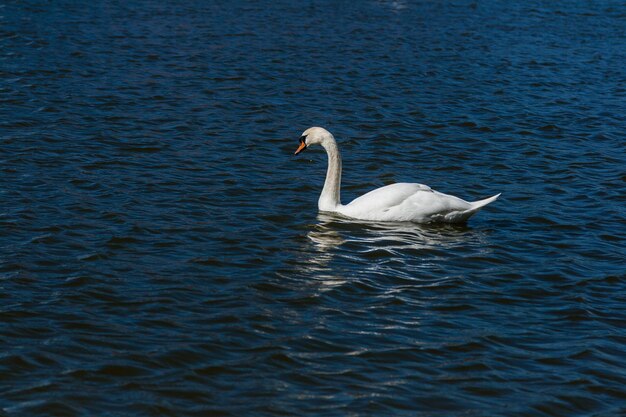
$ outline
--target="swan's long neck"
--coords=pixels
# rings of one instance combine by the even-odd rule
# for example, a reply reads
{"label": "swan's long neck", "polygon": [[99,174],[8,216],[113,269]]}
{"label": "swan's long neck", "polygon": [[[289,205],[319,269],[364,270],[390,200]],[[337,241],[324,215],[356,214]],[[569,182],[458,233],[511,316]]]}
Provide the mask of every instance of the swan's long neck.
{"label": "swan's long neck", "polygon": [[318,207],[320,211],[327,211],[331,212],[336,210],[341,204],[340,199],[340,190],[342,166],[341,157],[336,143],[333,137],[333,139],[323,142],[322,145],[325,149],[328,155],[328,166],[326,178],[322,192],[318,201]]}

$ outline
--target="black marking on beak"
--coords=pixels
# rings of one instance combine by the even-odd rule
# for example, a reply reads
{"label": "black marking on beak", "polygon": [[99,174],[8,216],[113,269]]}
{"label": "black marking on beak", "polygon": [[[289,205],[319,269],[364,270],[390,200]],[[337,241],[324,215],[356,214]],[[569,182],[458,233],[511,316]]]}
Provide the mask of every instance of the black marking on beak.
{"label": "black marking on beak", "polygon": [[300,145],[294,154],[295,155],[297,155],[307,148],[306,139],[306,135],[304,135],[299,138]]}

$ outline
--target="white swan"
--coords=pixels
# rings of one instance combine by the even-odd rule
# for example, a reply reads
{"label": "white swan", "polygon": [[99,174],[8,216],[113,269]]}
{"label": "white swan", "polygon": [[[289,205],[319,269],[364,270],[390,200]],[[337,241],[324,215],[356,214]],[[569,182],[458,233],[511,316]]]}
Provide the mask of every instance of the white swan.
{"label": "white swan", "polygon": [[331,133],[321,127],[311,127],[303,132],[300,138],[300,145],[293,155],[297,155],[309,146],[319,144],[325,149],[328,155],[328,169],[323,189],[318,202],[319,211],[337,213],[355,219],[374,221],[408,221],[422,223],[436,222],[455,223],[463,223],[483,207],[497,199],[501,194],[479,201],[468,202],[457,197],[438,192],[425,185],[414,183],[396,183],[373,190],[357,198],[347,205],[342,205],[340,201],[340,188],[342,167],[340,154],[335,139]]}

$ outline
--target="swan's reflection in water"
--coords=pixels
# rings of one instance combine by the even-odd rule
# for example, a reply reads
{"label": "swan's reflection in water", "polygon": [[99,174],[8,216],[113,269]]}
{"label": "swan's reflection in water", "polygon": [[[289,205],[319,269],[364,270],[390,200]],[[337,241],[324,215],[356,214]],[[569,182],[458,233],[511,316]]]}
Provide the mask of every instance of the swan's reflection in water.
{"label": "swan's reflection in water", "polygon": [[313,249],[310,253],[310,258],[305,265],[305,270],[321,284],[320,290],[327,290],[345,283],[346,279],[339,272],[329,267],[329,265],[337,253],[336,249],[346,242],[340,232],[333,227],[333,217],[321,213],[318,217],[319,222],[313,225],[310,231],[307,233],[307,237],[313,245]]}
{"label": "swan's reflection in water", "polygon": [[425,225],[407,222],[368,222],[351,219],[336,215],[324,213],[318,213],[318,223],[312,226],[312,230],[306,235],[320,251],[324,251],[335,248],[347,242],[358,242],[373,248],[383,246],[389,249],[407,248],[422,249],[439,249],[458,245],[481,236],[466,225],[429,224]]}
{"label": "swan's reflection in water", "polygon": [[307,237],[312,246],[307,251],[310,257],[305,264],[305,270],[325,287],[333,287],[345,283],[348,277],[380,275],[392,275],[413,280],[421,276],[425,269],[438,267],[437,263],[454,255],[460,256],[470,248],[476,254],[476,248],[485,247],[485,236],[484,232],[474,230],[465,225],[423,225],[405,222],[368,222],[358,221],[327,213],[320,213],[317,218],[318,222],[312,225]]}
{"label": "swan's reflection in water", "polygon": [[332,228],[332,224],[329,222],[322,221],[314,226],[313,224],[313,229],[307,233],[307,236],[319,251],[326,252],[343,244],[345,240],[338,231]]}

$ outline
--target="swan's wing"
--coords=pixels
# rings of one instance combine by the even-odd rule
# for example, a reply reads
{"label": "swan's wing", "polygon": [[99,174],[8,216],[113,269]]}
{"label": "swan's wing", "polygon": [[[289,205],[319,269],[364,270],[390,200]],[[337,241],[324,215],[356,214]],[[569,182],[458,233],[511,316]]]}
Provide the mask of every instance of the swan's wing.
{"label": "swan's wing", "polygon": [[408,198],[402,205],[390,210],[395,212],[389,214],[407,220],[423,222],[438,221],[451,222],[461,219],[461,215],[471,209],[472,204],[458,197],[438,192],[433,190],[430,194],[422,193],[416,193]]}
{"label": "swan's wing", "polygon": [[349,204],[341,208],[340,213],[352,217],[369,220],[414,221],[421,221],[442,220],[449,214],[470,209],[471,205],[462,199],[435,191],[426,185],[410,183],[397,183],[374,190],[356,199]]}
{"label": "swan's wing", "polygon": [[381,211],[400,204],[419,191],[431,193],[434,191],[431,188],[425,185],[413,183],[395,183],[371,191],[355,199],[345,207],[350,207],[353,209],[373,211]]}

